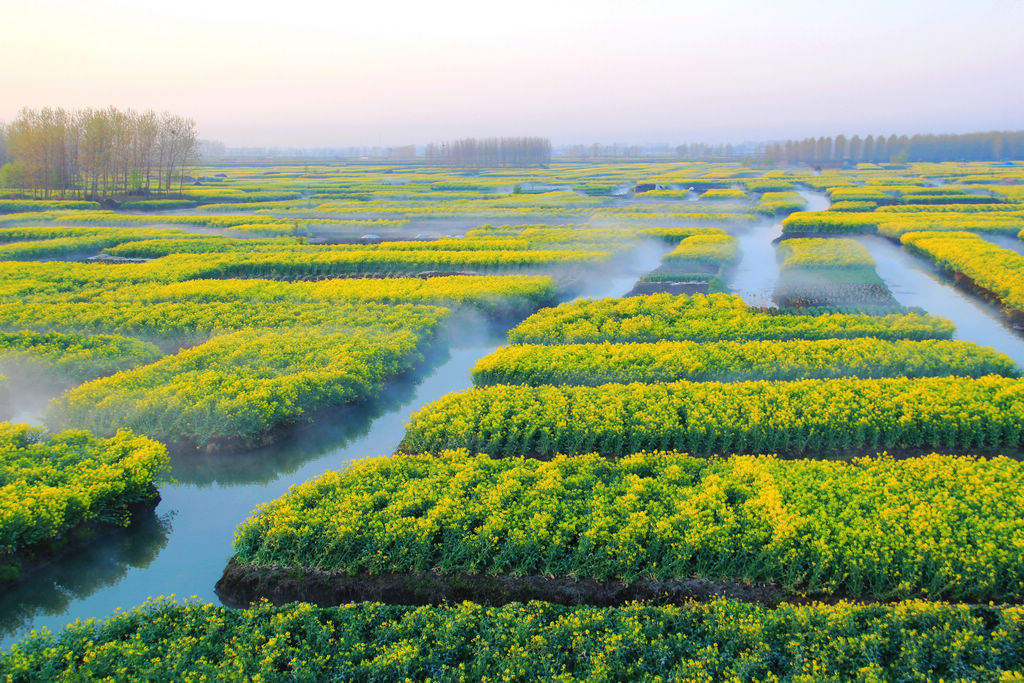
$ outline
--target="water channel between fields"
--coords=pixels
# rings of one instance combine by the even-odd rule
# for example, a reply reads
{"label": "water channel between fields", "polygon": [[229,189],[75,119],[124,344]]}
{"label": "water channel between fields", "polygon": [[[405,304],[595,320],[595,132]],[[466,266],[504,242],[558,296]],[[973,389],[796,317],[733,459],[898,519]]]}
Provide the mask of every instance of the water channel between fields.
{"label": "water channel between fields", "polygon": [[[774,243],[782,234],[781,222],[777,221],[769,222],[767,219],[748,228],[730,231],[738,240],[739,258],[736,265],[727,276],[727,291],[741,296],[746,304],[757,307],[777,307],[772,298],[780,273]],[[806,190],[798,192],[807,202],[806,211],[820,211],[827,210],[831,204],[825,193]]]}
{"label": "water channel between fields", "polygon": [[869,250],[876,263],[876,271],[901,305],[919,307],[931,314],[946,317],[956,325],[955,339],[974,342],[994,348],[1012,358],[1019,367],[1024,369],[1024,339],[1016,334],[1007,326],[996,308],[958,289],[952,284],[941,279],[934,267],[922,258],[914,256],[885,238],[874,236],[865,236],[858,238]]}
{"label": "water channel between fields", "polygon": [[[88,547],[69,553],[27,579],[0,592],[0,647],[6,648],[31,629],[57,630],[75,619],[108,616],[119,608],[130,609],[153,597],[173,594],[180,598],[195,596],[219,604],[213,589],[231,555],[235,529],[257,507],[283,495],[291,487],[360,459],[392,454],[404,435],[406,422],[414,411],[450,392],[471,387],[470,371],[476,361],[505,343],[504,333],[482,332],[474,340],[466,340],[446,350],[438,350],[419,373],[391,382],[378,398],[366,405],[339,411],[296,433],[287,441],[254,452],[172,458],[174,483],[161,486],[161,501],[154,511],[140,515],[133,525],[93,541]],[[648,244],[621,261],[615,273],[597,273],[579,290],[579,297],[624,296],[642,274],[656,268],[668,246]],[[38,424],[44,399],[19,412],[19,419]]]}

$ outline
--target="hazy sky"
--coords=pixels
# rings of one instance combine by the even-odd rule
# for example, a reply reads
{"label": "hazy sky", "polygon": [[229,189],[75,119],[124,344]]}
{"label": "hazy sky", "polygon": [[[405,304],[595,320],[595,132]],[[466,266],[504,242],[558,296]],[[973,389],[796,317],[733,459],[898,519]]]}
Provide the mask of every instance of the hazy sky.
{"label": "hazy sky", "polygon": [[775,0],[572,2],[526,0],[498,3],[450,0],[314,2],[310,0],[170,0],[166,2],[117,0],[4,0],[0,17],[0,120],[11,120],[22,106],[98,106],[166,110],[196,119],[201,136],[234,145],[333,146],[421,143],[464,136],[544,135],[557,144],[599,142],[723,142],[842,133],[958,132],[1024,128],[1024,0]]}

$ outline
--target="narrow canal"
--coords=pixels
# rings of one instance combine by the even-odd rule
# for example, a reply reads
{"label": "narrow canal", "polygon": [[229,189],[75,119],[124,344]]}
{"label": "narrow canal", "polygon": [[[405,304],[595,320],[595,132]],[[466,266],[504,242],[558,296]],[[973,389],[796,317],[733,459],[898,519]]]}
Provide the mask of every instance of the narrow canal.
{"label": "narrow canal", "polygon": [[[161,500],[154,511],[143,515],[128,529],[116,531],[58,559],[46,568],[0,593],[0,647],[7,647],[30,630],[45,627],[55,631],[73,620],[111,615],[118,608],[129,609],[159,595],[194,596],[218,603],[213,589],[231,555],[235,529],[255,508],[284,494],[291,487],[360,459],[392,454],[403,437],[408,418],[416,410],[450,392],[471,387],[470,372],[477,360],[505,343],[504,331],[481,330],[473,338],[442,351],[417,374],[393,382],[371,403],[342,411],[297,432],[288,441],[250,453],[173,457],[172,476],[176,482],[161,487]],[[666,248],[651,243],[616,261],[614,271],[592,273],[578,290],[578,297],[624,296],[642,274],[656,268]],[[46,402],[42,399],[19,413],[21,418],[38,423],[38,412]]]}
{"label": "narrow canal", "polygon": [[886,239],[874,235],[858,238],[869,250],[876,262],[876,271],[901,305],[919,307],[931,314],[949,318],[957,327],[954,338],[974,342],[994,348],[1012,358],[1024,370],[1024,340],[1006,325],[996,308],[960,290],[942,279],[926,261],[909,253]]}

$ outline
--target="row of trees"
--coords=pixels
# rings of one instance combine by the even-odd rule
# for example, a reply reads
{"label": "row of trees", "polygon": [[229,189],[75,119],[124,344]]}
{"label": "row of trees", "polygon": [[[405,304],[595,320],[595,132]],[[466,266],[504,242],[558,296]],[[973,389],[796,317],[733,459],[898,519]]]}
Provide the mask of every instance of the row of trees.
{"label": "row of trees", "polygon": [[181,190],[184,168],[196,160],[198,151],[197,131],[194,120],[166,113],[125,111],[110,107],[105,109],[66,110],[62,108],[22,109],[11,124],[0,126],[0,187],[18,188],[40,197],[76,197],[99,199],[117,195],[146,195]]}
{"label": "row of trees", "polygon": [[902,136],[891,135],[887,137],[869,135],[865,138],[856,135],[851,138],[845,136],[810,138],[767,144],[759,147],[757,156],[775,164],[806,164],[811,165],[871,162],[875,163],[917,161],[931,162],[952,161],[998,161],[1024,159],[1024,131],[994,131],[982,133]]}
{"label": "row of trees", "polygon": [[537,137],[511,137],[509,138],[490,138],[484,139],[468,138],[436,144],[432,143],[427,145],[425,155],[427,163],[440,163],[458,166],[479,167],[505,166],[524,167],[550,163],[552,151],[550,139]]}

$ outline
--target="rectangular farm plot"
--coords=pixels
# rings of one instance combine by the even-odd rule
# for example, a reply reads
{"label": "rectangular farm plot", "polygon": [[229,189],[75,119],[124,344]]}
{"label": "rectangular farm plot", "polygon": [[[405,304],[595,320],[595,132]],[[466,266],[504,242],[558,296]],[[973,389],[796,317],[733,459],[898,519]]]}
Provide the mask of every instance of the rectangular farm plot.
{"label": "rectangular farm plot", "polygon": [[[877,456],[845,463],[752,456],[706,459],[675,453],[642,453],[611,461],[595,455],[560,456],[546,462],[520,458],[494,459],[461,451],[374,459],[318,478],[263,507],[239,529],[235,543],[236,556],[221,589],[264,575],[270,583],[309,570],[309,584],[317,586],[314,576],[352,588],[352,599],[360,599],[359,586],[382,586],[372,578],[431,572],[470,592],[471,599],[490,601],[503,591],[491,577],[510,577],[503,590],[520,590],[508,598],[572,601],[555,581],[530,584],[529,577],[560,580],[612,582],[622,598],[701,596],[697,585],[683,586],[686,580],[735,583],[720,589],[741,599],[774,602],[806,596],[887,599],[911,597],[1011,601],[1024,598],[1024,579],[1018,559],[1024,539],[1024,511],[1019,491],[1024,482],[1024,464],[1014,460],[935,455],[903,460]],[[608,584],[577,584],[578,602],[615,600]],[[396,580],[408,602],[420,602],[439,588],[426,579],[422,594]]]}
{"label": "rectangular farm plot", "polygon": [[944,340],[884,340],[867,337],[852,339],[695,342],[690,341],[641,343],[598,343],[562,345],[526,344],[506,346],[481,359],[473,369],[474,382],[479,386],[502,384],[596,386],[608,383],[694,381],[792,380],[814,378],[859,377],[863,378],[947,376],[978,377],[991,374],[1019,377],[1019,372],[1010,358],[989,348],[968,342]]}
{"label": "rectangular farm plot", "polygon": [[646,449],[673,449],[701,454],[725,454],[733,452],[798,454],[823,457],[885,449],[919,449],[1020,448],[1024,434],[1024,382],[1014,378],[988,376],[977,379],[955,377],[771,381],[606,384],[597,387],[496,385],[450,394],[414,413],[400,449],[406,453],[457,448],[503,456],[549,457],[557,453],[585,453],[595,451],[612,457]]}

